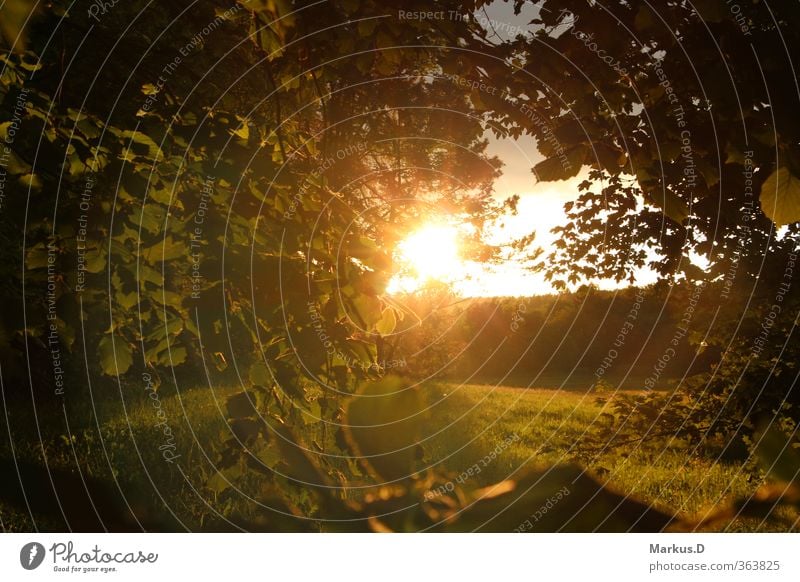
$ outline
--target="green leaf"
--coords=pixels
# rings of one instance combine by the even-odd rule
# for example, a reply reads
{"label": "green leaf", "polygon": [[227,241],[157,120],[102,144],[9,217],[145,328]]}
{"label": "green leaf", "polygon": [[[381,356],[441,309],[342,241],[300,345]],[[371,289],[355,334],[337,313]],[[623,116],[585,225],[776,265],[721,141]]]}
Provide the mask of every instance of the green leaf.
{"label": "green leaf", "polygon": [[141,226],[143,229],[151,234],[158,234],[163,227],[167,212],[165,207],[159,204],[151,202],[148,202],[144,207],[141,214]]}
{"label": "green leaf", "polygon": [[381,319],[382,315],[380,307],[380,302],[375,296],[364,294],[358,294],[350,300],[353,307],[353,317],[358,325],[365,330],[369,330]]}
{"label": "green leaf", "polygon": [[[163,152],[153,139],[146,134],[138,131],[133,131],[127,130],[118,133],[123,140],[130,140],[131,149],[135,150],[134,146],[142,146],[146,148],[148,157],[153,160],[160,160],[163,156]],[[129,143],[125,143],[126,147]]]}
{"label": "green leaf", "polygon": [[149,282],[159,287],[164,284],[164,279],[161,273],[157,270],[143,263],[139,265],[139,278],[142,283]]}
{"label": "green leaf", "polygon": [[175,238],[171,235],[167,235],[162,239],[144,250],[143,255],[147,261],[153,264],[157,264],[163,261],[169,261],[188,256],[188,252],[184,242]]}
{"label": "green leaf", "polygon": [[249,378],[251,383],[257,386],[267,386],[271,384],[272,380],[272,376],[264,363],[259,361],[251,365],[249,372]]}
{"label": "green leaf", "polygon": [[226,405],[228,413],[228,417],[233,419],[238,418],[244,418],[256,415],[256,412],[252,396],[246,392],[242,391],[230,396],[227,400]]}
{"label": "green leaf", "polygon": [[231,482],[243,476],[244,472],[240,464],[236,464],[218,471],[207,480],[206,487],[216,494],[218,495],[230,488]]}
{"label": "green leaf", "polygon": [[106,266],[106,253],[105,249],[98,248],[92,252],[87,254],[88,256],[85,264],[85,268],[87,272],[94,274],[98,273],[104,270]]}
{"label": "green leaf", "polygon": [[27,269],[35,269],[47,267],[48,257],[48,252],[46,244],[42,242],[34,245],[27,250],[25,261],[25,265]]}
{"label": "green leaf", "polygon": [[374,362],[377,354],[377,351],[374,343],[352,338],[346,344],[347,351],[352,355],[355,360],[365,367],[371,366]]}
{"label": "green leaf", "polygon": [[314,401],[306,403],[305,407],[301,407],[301,411],[303,420],[305,425],[319,423],[321,419],[321,408],[318,400],[314,400]]}
{"label": "green leaf", "polygon": [[393,333],[397,322],[396,316],[393,308],[388,307],[383,310],[381,318],[376,325],[377,332],[384,336]]}
{"label": "green leaf", "polygon": [[235,130],[229,130],[232,135],[246,141],[249,139],[250,132],[248,123],[248,119],[242,118],[242,122],[240,126]]}
{"label": "green leaf", "polygon": [[20,175],[19,180],[23,187],[32,189],[33,190],[40,190],[43,184],[40,178],[36,174],[30,173]]}
{"label": "green leaf", "polygon": [[[167,361],[164,365],[176,366],[182,364],[186,361],[188,353],[186,348],[182,346],[175,347],[173,346],[167,354]],[[171,362],[170,359],[170,353],[171,355]]]}
{"label": "green leaf", "polygon": [[6,0],[2,5],[2,18],[0,18],[0,33],[9,47],[13,47],[14,51],[18,53],[24,52],[26,45],[26,40],[27,36],[25,28],[26,23],[31,15],[38,8],[38,3],[30,0]]}
{"label": "green leaf", "polygon": [[277,423],[271,423],[270,428],[278,436],[272,441],[277,445],[282,462],[286,465],[289,476],[300,481],[304,486],[323,485],[327,484],[328,479],[318,467],[313,458],[309,457],[307,445],[285,425]]}
{"label": "green leaf", "polygon": [[800,221],[800,180],[790,172],[787,167],[781,166],[766,179],[761,188],[760,200],[762,210],[766,216],[772,220],[776,225],[780,226]]}
{"label": "green leaf", "polygon": [[115,295],[117,302],[123,309],[128,310],[133,308],[137,304],[138,300],[138,295],[136,291],[132,291],[128,293],[118,290]]}
{"label": "green leaf", "polygon": [[762,467],[769,476],[785,483],[793,483],[800,486],[800,454],[792,448],[793,442],[789,439],[776,428],[770,428],[758,439],[755,451]]}
{"label": "green leaf", "polygon": [[222,493],[230,487],[230,484],[219,470],[210,477],[206,483],[206,487],[210,490],[215,494],[218,495]]}
{"label": "green leaf", "polygon": [[256,439],[264,425],[263,421],[257,420],[250,418],[238,418],[230,420],[229,425],[232,432],[237,439],[242,442],[251,442]]}
{"label": "green leaf", "polygon": [[423,404],[419,390],[405,385],[398,377],[387,377],[382,380],[365,385],[348,405],[345,421],[345,434],[350,445],[360,457],[360,462],[371,472],[379,478],[390,480],[408,477],[413,473],[413,467],[418,451],[418,439],[421,432]]}
{"label": "green leaf", "polygon": [[273,468],[282,460],[280,454],[275,448],[268,444],[262,447],[256,454],[257,458],[269,468]]}
{"label": "green leaf", "polygon": [[121,339],[113,343],[111,335],[106,335],[100,340],[98,348],[101,368],[106,375],[113,376],[123,375],[132,366],[133,360],[131,349],[128,343]]}

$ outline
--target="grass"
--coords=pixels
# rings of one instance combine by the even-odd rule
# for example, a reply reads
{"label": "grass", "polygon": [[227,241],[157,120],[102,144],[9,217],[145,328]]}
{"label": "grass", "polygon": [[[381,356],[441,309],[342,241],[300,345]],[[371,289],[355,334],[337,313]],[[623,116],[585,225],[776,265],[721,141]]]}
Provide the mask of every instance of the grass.
{"label": "grass", "polygon": [[[160,394],[159,402],[181,457],[179,466],[165,462],[159,447],[166,441],[163,430],[155,426],[159,419],[152,401],[142,397],[123,406],[109,402],[81,411],[82,418],[70,417],[70,434],[65,431],[63,417],[39,418],[43,438],[40,443],[31,411],[19,410],[14,412],[11,432],[17,457],[42,463],[46,454],[49,467],[74,468],[76,457],[85,475],[109,482],[116,478],[123,490],[147,496],[150,504],[161,497],[174,529],[196,529],[220,522],[233,513],[244,515],[254,510],[254,504],[241,501],[243,495],[259,498],[263,492],[256,474],[237,483],[242,495],[219,497],[204,486],[213,474],[220,443],[231,435],[224,417],[225,399],[237,389],[219,390],[197,389],[177,394]],[[425,424],[424,463],[457,477],[495,450],[494,458],[468,479],[466,486],[482,486],[516,476],[524,467],[573,462],[580,451],[580,439],[592,429],[601,410],[591,395],[547,389],[526,389],[472,385],[440,384],[425,387],[429,405]],[[590,470],[616,490],[659,506],[678,508],[686,514],[698,514],[732,497],[752,494],[759,482],[739,464],[687,456],[685,449],[675,446],[605,452],[591,462]],[[0,504],[0,525],[7,531],[28,531],[34,528],[26,512]],[[738,521],[732,528],[750,530],[760,527],[756,522]],[[8,459],[12,455],[6,442],[0,456]],[[58,528],[43,520],[36,523],[39,528]]]}
{"label": "grass", "polygon": [[[540,389],[521,390],[516,388],[469,385],[461,386],[451,385],[437,389],[446,398],[439,411],[434,414],[437,424],[447,428],[431,440],[428,447],[430,458],[455,472],[461,472],[479,461],[510,435],[520,436],[474,477],[476,484],[485,485],[513,476],[522,467],[533,465],[549,465],[574,461],[580,451],[579,441],[589,433],[602,410],[590,394]],[[750,495],[757,488],[751,474],[740,464],[687,456],[685,448],[675,445],[671,447],[632,448],[621,451],[609,451],[595,459],[591,467],[593,474],[621,493],[632,495],[658,506],[678,508],[688,514],[700,513],[729,498]]]}

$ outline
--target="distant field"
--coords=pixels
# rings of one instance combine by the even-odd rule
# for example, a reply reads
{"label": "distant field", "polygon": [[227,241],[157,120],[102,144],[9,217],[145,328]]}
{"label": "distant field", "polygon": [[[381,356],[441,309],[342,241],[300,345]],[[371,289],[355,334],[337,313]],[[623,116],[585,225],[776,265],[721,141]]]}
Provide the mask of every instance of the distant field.
{"label": "distant field", "polygon": [[[87,475],[111,481],[110,464],[123,490],[138,493],[156,491],[170,503],[177,529],[195,529],[221,516],[211,515],[209,505],[214,505],[214,494],[203,487],[213,473],[218,444],[228,433],[223,414],[225,399],[234,389],[211,391],[199,389],[176,395],[163,395],[161,403],[175,436],[185,475],[164,461],[156,445],[161,441],[152,407],[148,401],[128,405],[127,415],[106,405],[98,407],[96,419],[91,418],[82,423],[73,422],[71,440],[52,428],[63,425],[63,419],[40,420],[48,461],[51,467],[71,467],[77,457]],[[546,389],[525,389],[471,385],[439,384],[425,387],[429,404],[423,462],[459,475],[494,449],[499,451],[497,457],[464,485],[481,486],[513,476],[515,471],[526,466],[572,462],[580,438],[591,426],[600,410],[592,395]],[[592,468],[596,477],[607,480],[617,491],[635,495],[658,506],[671,506],[693,515],[731,496],[752,493],[758,483],[748,481],[749,474],[737,466],[688,457],[682,449],[642,450],[634,448],[601,456]],[[15,418],[14,439],[18,458],[41,462],[43,452],[38,443],[32,418],[24,420],[22,411]],[[7,531],[29,530],[32,525],[23,513],[0,504],[0,525]],[[242,491],[258,498],[261,484],[255,481],[242,483]],[[227,514],[242,510],[233,499],[222,506]],[[753,530],[758,523],[744,523],[736,527]],[[1,450],[0,457],[9,460],[10,450]],[[152,503],[157,494],[150,493]]]}
{"label": "distant field", "polygon": [[[477,376],[472,380],[473,385],[502,386],[513,388],[528,388],[557,390],[584,393],[590,388],[597,379],[593,370],[578,369],[565,378],[564,373],[540,373],[535,379],[525,375],[513,374],[499,378]],[[603,378],[615,389],[629,391],[642,389],[646,380],[651,379],[645,374],[630,374],[626,376],[616,376],[611,374]],[[654,383],[655,390],[667,390],[674,389],[678,382],[676,378],[663,377]]]}

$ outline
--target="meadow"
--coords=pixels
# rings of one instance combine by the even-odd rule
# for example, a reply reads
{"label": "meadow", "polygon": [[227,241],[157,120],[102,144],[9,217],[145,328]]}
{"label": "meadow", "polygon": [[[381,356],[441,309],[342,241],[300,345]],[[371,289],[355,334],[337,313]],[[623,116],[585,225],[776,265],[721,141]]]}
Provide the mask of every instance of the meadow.
{"label": "meadow", "polygon": [[[528,389],[500,386],[438,383],[423,386],[427,404],[420,470],[435,466],[465,486],[483,486],[517,476],[523,468],[577,462],[588,468],[591,475],[618,491],[658,507],[674,507],[686,515],[699,516],[728,499],[752,494],[760,482],[753,469],[742,463],[688,455],[680,442],[603,451],[587,457],[582,445],[604,411],[592,393],[545,388]],[[84,481],[118,485],[134,508],[153,508],[168,529],[235,529],[230,523],[234,517],[252,518],[255,504],[242,501],[248,497],[258,499],[267,494],[257,475],[248,474],[237,481],[238,492],[214,488],[215,465],[223,440],[231,435],[225,417],[225,400],[237,390],[229,389],[196,389],[172,395],[159,394],[158,406],[164,414],[157,414],[152,398],[126,403],[125,412],[116,404],[98,402],[73,423],[68,434],[53,429],[64,423],[56,418],[25,418],[23,410],[14,414],[12,433],[16,458],[32,460],[41,466],[68,471],[79,464]],[[22,507],[0,506],[1,527],[7,531],[29,531],[34,528]],[[170,428],[178,456],[174,462],[165,462],[163,420]],[[730,523],[728,529],[775,529],[755,521]],[[39,529],[51,529],[48,516],[36,516]],[[9,460],[12,451],[6,447],[1,456]],[[6,460],[6,478],[13,478]]]}

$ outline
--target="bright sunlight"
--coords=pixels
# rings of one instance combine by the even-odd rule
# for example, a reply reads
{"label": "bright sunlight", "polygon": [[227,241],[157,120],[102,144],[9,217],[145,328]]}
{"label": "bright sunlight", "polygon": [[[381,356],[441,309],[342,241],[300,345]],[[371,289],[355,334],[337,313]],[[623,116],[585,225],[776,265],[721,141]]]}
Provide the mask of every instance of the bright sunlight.
{"label": "bright sunlight", "polygon": [[396,258],[401,270],[390,282],[387,290],[391,293],[413,292],[432,280],[451,283],[463,277],[464,266],[459,253],[458,238],[459,234],[457,226],[442,224],[428,224],[412,233],[397,245]]}

